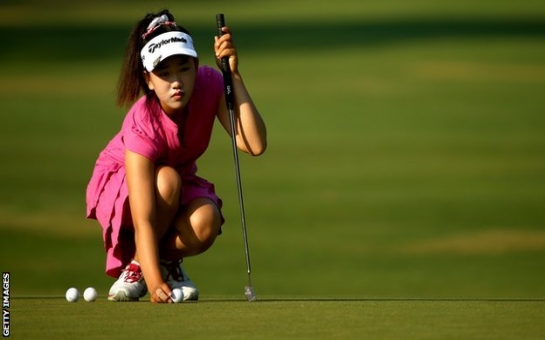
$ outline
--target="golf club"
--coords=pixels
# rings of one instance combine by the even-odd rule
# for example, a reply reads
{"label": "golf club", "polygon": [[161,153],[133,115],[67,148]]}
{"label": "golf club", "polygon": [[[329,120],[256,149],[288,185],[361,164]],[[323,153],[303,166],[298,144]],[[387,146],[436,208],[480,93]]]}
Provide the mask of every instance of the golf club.
{"label": "golf club", "polygon": [[[224,57],[221,59],[226,101],[230,121],[232,145],[234,158],[236,178],[240,210],[245,253],[248,281],[248,285],[245,286],[244,293],[248,301],[252,302],[256,300],[256,295],[251,282],[251,266],[245,217],[245,213],[241,180],[240,171],[240,167],[238,155],[238,150],[236,142],[236,131],[234,105],[234,96],[230,69],[228,57]],[[216,14],[216,20],[219,37],[223,35],[222,29],[225,25],[224,16],[223,14]]]}

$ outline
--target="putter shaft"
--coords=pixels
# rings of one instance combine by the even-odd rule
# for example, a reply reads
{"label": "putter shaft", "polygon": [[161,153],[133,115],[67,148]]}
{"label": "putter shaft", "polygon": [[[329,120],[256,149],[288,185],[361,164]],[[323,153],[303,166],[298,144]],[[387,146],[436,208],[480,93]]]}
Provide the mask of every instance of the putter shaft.
{"label": "putter shaft", "polygon": [[[234,96],[230,68],[228,58],[225,57],[221,59],[222,65],[222,70],[224,81],[226,103],[229,115],[231,134],[232,147],[235,166],[235,170],[241,221],[244,245],[246,264],[248,279],[248,285],[245,289],[245,294],[249,302],[250,301],[255,301],[256,297],[251,282],[251,266],[248,241],[244,203],[240,171],[240,165],[236,140],[236,129],[234,103]],[[219,37],[223,34],[222,29],[225,25],[224,17],[223,14],[217,14],[216,17],[217,26]]]}

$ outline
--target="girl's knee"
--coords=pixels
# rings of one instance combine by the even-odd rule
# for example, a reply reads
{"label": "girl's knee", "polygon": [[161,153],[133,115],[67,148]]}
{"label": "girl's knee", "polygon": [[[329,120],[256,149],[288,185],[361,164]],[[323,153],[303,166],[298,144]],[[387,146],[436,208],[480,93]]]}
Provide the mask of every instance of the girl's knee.
{"label": "girl's knee", "polygon": [[179,241],[177,245],[185,249],[192,255],[202,253],[212,246],[218,234],[221,227],[221,215],[218,208],[213,203],[208,200],[204,201],[199,200],[196,202],[192,202],[191,207],[187,212],[190,216],[186,216],[185,222],[176,225],[179,235]]}
{"label": "girl's knee", "polygon": [[220,221],[220,216],[216,209],[212,209],[209,212],[200,214],[193,214],[190,218],[190,223],[194,231],[195,235],[195,244],[193,245],[196,251],[200,253],[206,251],[214,242],[219,232],[221,222]]}
{"label": "girl's knee", "polygon": [[179,200],[180,192],[181,194],[182,181],[180,176],[177,171],[173,168],[168,166],[161,166],[156,169],[156,190],[157,194],[161,199],[170,204],[177,204]]}

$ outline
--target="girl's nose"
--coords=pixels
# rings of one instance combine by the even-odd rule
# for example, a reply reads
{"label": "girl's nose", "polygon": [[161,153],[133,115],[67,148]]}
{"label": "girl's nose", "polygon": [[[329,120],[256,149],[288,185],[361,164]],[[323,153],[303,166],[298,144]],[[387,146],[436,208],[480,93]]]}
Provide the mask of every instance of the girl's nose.
{"label": "girl's nose", "polygon": [[178,89],[182,89],[183,87],[183,83],[181,79],[182,78],[176,78],[173,82],[172,84],[173,88]]}

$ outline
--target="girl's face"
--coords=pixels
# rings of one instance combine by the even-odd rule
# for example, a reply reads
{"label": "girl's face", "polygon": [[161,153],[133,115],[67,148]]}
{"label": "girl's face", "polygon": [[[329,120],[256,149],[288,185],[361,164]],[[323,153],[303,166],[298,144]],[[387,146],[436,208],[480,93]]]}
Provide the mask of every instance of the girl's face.
{"label": "girl's face", "polygon": [[164,60],[150,73],[146,72],[144,73],[147,84],[150,90],[154,91],[160,102],[161,106],[166,113],[171,116],[178,113],[182,113],[190,99],[193,92],[197,72],[198,60],[188,56],[180,55],[174,55]]}

